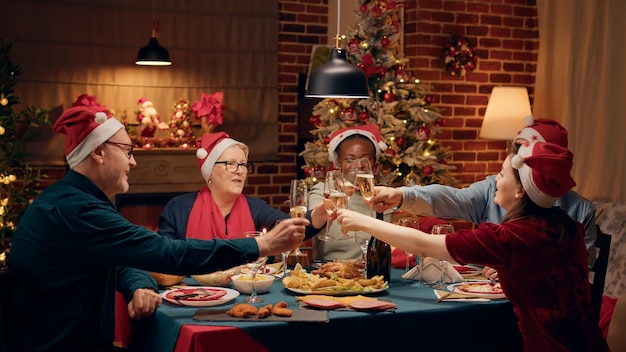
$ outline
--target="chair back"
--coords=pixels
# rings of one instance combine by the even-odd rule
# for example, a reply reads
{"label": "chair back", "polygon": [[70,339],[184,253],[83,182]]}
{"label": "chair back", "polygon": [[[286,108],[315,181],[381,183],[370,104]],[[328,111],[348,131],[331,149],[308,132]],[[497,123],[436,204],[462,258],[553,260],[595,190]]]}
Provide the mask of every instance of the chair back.
{"label": "chair back", "polygon": [[625,335],[626,327],[626,293],[620,296],[617,301],[610,323],[606,339],[607,342],[611,351],[626,351],[626,333]]}
{"label": "chair back", "polygon": [[604,288],[609,256],[611,240],[611,235],[603,233],[598,225],[596,225],[597,229],[597,236],[595,244],[597,256],[595,263],[590,273],[591,281],[590,290],[592,307],[594,311],[594,318],[597,324],[599,322],[600,312]]}

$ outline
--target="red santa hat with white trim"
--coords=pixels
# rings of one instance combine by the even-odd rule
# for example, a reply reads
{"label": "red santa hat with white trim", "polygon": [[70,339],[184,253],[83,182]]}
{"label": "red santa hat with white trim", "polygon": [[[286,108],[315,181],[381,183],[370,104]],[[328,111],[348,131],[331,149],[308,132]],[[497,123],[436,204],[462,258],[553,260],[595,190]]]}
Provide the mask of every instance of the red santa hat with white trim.
{"label": "red santa hat with white trim", "polygon": [[527,116],[524,121],[526,126],[520,130],[513,140],[514,143],[521,138],[531,143],[539,141],[540,142],[545,142],[557,144],[565,148],[568,148],[568,135],[567,131],[564,127],[554,120],[548,119],[534,119],[533,116]]}
{"label": "red santa hat with white trim", "polygon": [[204,134],[202,137],[197,139],[196,143],[198,148],[196,152],[196,157],[199,158],[198,163],[203,178],[208,182],[216,161],[227,148],[234,145],[240,145],[245,154],[246,158],[248,157],[249,150],[247,146],[243,143],[231,138],[226,132],[220,132],[216,133]]}
{"label": "red santa hat with white trim", "polygon": [[568,149],[553,143],[536,142],[534,143],[526,143],[520,146],[518,153],[511,158],[511,166],[519,171],[520,180],[525,192],[536,205],[545,208],[551,208],[556,200],[566,194],[570,189],[576,185],[570,174],[573,160],[573,154]]}
{"label": "red santa hat with white trim", "polygon": [[375,156],[377,160],[388,147],[382,140],[382,136],[377,126],[373,124],[367,124],[340,129],[333,132],[330,136],[329,147],[328,146],[329,159],[336,167],[340,167],[337,157],[336,150],[340,143],[344,141],[348,137],[354,135],[361,135],[369,139],[374,146],[376,152]]}
{"label": "red santa hat with white trim", "polygon": [[124,129],[124,125],[116,119],[112,117],[108,109],[96,102],[96,96],[90,96],[83,94],[78,97],[71,107],[65,110],[53,125],[53,131],[66,135],[66,140],[64,154],[70,168],[72,169],[79,164],[93,151],[107,140],[117,133],[120,129]]}

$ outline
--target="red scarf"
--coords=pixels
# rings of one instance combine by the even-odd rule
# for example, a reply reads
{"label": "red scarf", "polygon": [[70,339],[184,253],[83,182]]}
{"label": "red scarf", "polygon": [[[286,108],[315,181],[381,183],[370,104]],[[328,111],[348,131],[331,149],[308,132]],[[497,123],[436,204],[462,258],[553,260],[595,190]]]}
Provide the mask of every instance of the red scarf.
{"label": "red scarf", "polygon": [[[186,238],[191,238],[207,240],[214,239],[239,238],[244,238],[244,231],[251,231],[255,230],[254,224],[248,203],[244,195],[240,194],[235,201],[228,219],[228,224],[226,222],[219,207],[214,200],[208,187],[204,186],[199,192],[193,206],[189,216],[186,232]],[[228,227],[228,237],[226,234],[227,225]]]}

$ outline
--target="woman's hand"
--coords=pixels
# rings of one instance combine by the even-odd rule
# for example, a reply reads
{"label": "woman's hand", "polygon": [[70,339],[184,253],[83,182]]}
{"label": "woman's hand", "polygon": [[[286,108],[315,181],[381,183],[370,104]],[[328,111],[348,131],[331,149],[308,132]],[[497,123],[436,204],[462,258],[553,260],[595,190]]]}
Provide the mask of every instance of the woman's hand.
{"label": "woman's hand", "polygon": [[376,219],[369,216],[361,214],[357,212],[345,209],[338,209],[336,213],[337,213],[337,221],[341,226],[342,233],[345,234],[350,231],[367,231],[365,225]]}
{"label": "woman's hand", "polygon": [[482,275],[488,279],[491,280],[497,280],[498,278],[498,274],[496,269],[486,266],[484,266],[482,271]]}

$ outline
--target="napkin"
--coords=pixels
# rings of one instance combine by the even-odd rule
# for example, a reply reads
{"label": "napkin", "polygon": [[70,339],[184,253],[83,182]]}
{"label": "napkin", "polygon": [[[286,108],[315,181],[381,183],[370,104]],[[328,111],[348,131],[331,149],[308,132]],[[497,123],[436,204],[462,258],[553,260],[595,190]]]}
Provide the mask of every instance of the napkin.
{"label": "napkin", "polygon": [[[403,278],[418,281],[423,278],[425,282],[430,283],[438,281],[441,276],[440,260],[432,257],[426,257],[424,263],[424,272],[420,274],[420,264],[400,276]],[[444,267],[445,271],[444,278],[444,282],[455,283],[464,281],[463,277],[458,272],[449,262],[446,262]]]}
{"label": "napkin", "polygon": [[385,303],[389,303],[393,306],[385,307],[382,309],[376,308],[372,308],[372,310],[381,311],[395,311],[396,307],[391,301],[359,295],[355,296],[342,296],[340,297],[336,296],[314,295],[308,295],[304,296],[298,296],[296,297],[301,304],[299,308],[304,309],[310,308],[306,303],[307,301],[312,300],[326,300],[334,303],[338,303],[343,306],[331,307],[325,309],[334,310],[353,310],[352,303],[356,302],[369,301],[381,301]]}
{"label": "napkin", "polygon": [[[474,297],[469,294],[452,293],[444,298],[444,301],[462,301],[483,302],[487,302],[491,300],[488,298]],[[435,289],[434,291],[437,298],[438,299],[445,295],[446,295],[450,292],[449,291],[437,290]]]}

